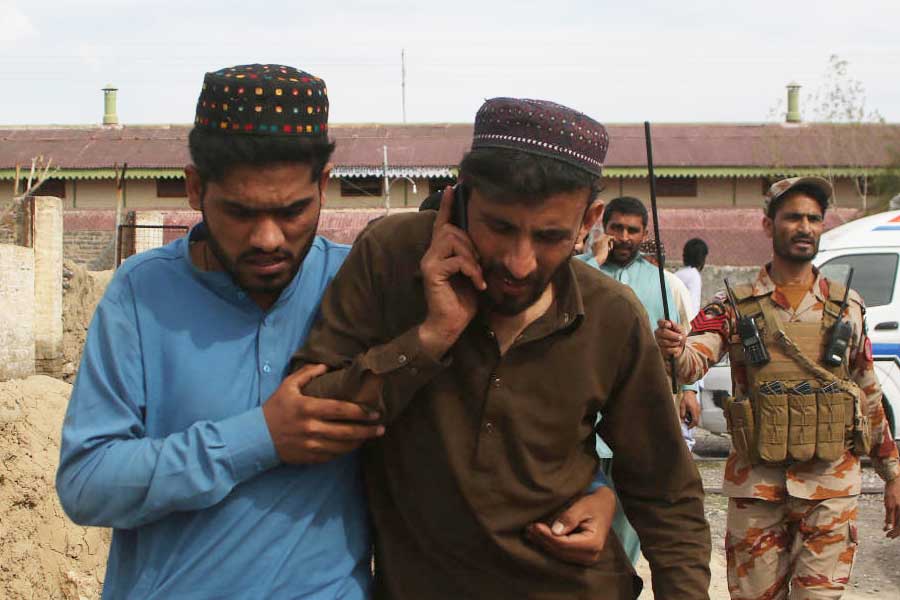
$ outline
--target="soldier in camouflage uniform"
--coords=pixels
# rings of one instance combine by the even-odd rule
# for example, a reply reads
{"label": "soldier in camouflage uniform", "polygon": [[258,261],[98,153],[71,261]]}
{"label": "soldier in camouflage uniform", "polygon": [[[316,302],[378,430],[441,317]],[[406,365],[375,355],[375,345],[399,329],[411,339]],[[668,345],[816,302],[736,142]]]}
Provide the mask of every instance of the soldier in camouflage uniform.
{"label": "soldier in camouflage uniform", "polygon": [[[696,381],[729,352],[734,394],[724,405],[734,446],[726,464],[723,490],[729,498],[726,543],[729,589],[733,600],[840,598],[849,578],[857,545],[857,501],[861,488],[860,454],[868,454],[885,485],[885,530],[891,539],[900,536],[900,468],[897,449],[884,414],[865,325],[863,299],[852,289],[845,309],[841,311],[844,288],[841,282],[829,281],[812,266],[832,190],[824,179],[796,178],[776,182],[768,192],[763,226],[773,242],[773,261],[761,269],[752,285],[734,286],[733,302],[723,293],[694,318],[690,335],[671,322],[661,321],[655,336],[665,355],[675,357],[679,381]],[[852,335],[837,367],[823,359],[834,325],[840,318],[852,325]],[[753,317],[769,355],[768,361],[754,360],[753,348],[745,350],[738,327],[738,317]]]}

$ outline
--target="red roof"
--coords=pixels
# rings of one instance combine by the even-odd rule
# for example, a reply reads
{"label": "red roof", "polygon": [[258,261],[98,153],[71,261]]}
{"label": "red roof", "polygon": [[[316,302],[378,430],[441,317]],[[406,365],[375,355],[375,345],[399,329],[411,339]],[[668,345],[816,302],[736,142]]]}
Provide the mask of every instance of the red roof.
{"label": "red roof", "polygon": [[[659,167],[757,167],[766,168],[820,166],[884,166],[892,161],[891,149],[900,147],[900,124],[835,125],[831,124],[659,124],[653,126],[654,159]],[[74,127],[25,127],[0,129],[0,169],[14,168],[16,164],[29,165],[34,156],[52,157],[54,163],[64,169],[100,169],[127,162],[130,168],[178,169],[188,162],[186,142],[190,126],[178,125],[111,127],[96,126]],[[330,130],[337,143],[335,163],[341,167],[382,165],[382,146],[387,144],[390,165],[414,167],[455,167],[471,141],[471,124],[382,124],[350,125],[334,124]],[[608,126],[611,140],[606,167],[643,167],[646,162],[642,125],[612,124]]]}

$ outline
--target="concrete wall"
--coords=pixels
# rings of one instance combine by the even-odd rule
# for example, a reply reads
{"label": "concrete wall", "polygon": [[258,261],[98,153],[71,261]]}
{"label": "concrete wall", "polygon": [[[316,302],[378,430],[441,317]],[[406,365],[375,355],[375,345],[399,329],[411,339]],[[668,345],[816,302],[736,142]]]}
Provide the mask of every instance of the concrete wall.
{"label": "concrete wall", "polygon": [[[763,183],[761,178],[697,178],[697,197],[674,197],[662,196],[658,197],[660,208],[761,208],[763,201]],[[606,187],[600,197],[605,201],[623,195],[636,197],[649,202],[649,184],[646,178],[614,178],[605,178],[604,183]],[[836,203],[840,208],[862,208],[862,201],[856,190],[854,182],[848,179],[838,179],[834,182]],[[869,205],[876,204],[879,198],[869,197]]]}
{"label": "concrete wall", "polygon": [[[329,182],[326,192],[325,207],[331,209],[358,208],[384,208],[384,196],[351,196],[345,197],[341,195],[340,180],[332,178]],[[400,179],[390,185],[390,202],[391,208],[417,207],[429,194],[429,184],[428,179],[415,179],[417,192],[413,193],[412,186],[406,179]],[[352,182],[357,178],[348,178]]]}
{"label": "concrete wall", "polygon": [[54,375],[61,374],[63,349],[62,298],[63,228],[62,200],[52,197],[36,197],[34,212],[34,255],[35,363],[37,372]]}
{"label": "concrete wall", "polygon": [[[735,180],[730,178],[720,178],[710,179],[698,178],[697,183],[697,197],[658,196],[659,208],[698,208],[713,207],[720,208],[734,206]],[[605,188],[600,197],[606,202],[618,196],[632,196],[649,203],[650,193],[649,184],[647,178],[616,178],[605,178]],[[757,197],[762,198],[758,192],[759,186],[758,180],[736,180],[739,191],[751,187],[757,191]]]}
{"label": "concrete wall", "polygon": [[[734,207],[746,208],[760,206],[762,201],[762,180],[758,178],[698,178],[698,193],[696,197],[660,197],[660,206],[675,208]],[[65,209],[107,209],[115,207],[115,188],[112,180],[68,180],[66,186]],[[157,196],[156,180],[152,179],[129,180],[125,182],[124,207],[128,210],[189,210],[187,197],[161,198]],[[341,196],[339,179],[331,179],[326,194],[326,207],[335,209],[383,207],[383,198],[380,194],[376,196]],[[391,185],[391,208],[417,207],[429,193],[428,179],[416,179],[417,190],[414,195],[409,181],[400,179]],[[649,200],[649,187],[646,178],[623,178],[613,177],[604,179],[605,191],[600,195],[605,201],[620,195],[629,195]],[[862,208],[862,202],[852,179],[836,179],[835,186],[837,205],[846,208]],[[872,196],[869,200],[870,205],[877,203],[878,199]]]}
{"label": "concrete wall", "polygon": [[35,311],[34,250],[16,245],[0,245],[0,381],[27,377],[35,372],[35,352],[34,335]]}
{"label": "concrete wall", "polygon": [[[115,188],[112,180],[71,180],[66,182],[65,209],[70,210],[85,210],[110,209],[115,207]],[[134,180],[128,179],[125,184],[124,193],[124,206],[126,210],[190,210],[187,197],[163,198],[157,196],[156,181],[152,179]],[[357,196],[343,197],[340,192],[340,180],[331,178],[326,193],[326,208],[373,208],[384,207],[383,196]],[[417,207],[428,194],[429,188],[428,179],[416,179],[416,194],[412,190],[412,186],[408,181],[401,179],[391,185],[391,204],[392,208]]]}
{"label": "concrete wall", "polygon": [[701,272],[703,305],[709,302],[719,291],[724,290],[724,278],[727,277],[731,285],[742,283],[750,283],[754,281],[761,266],[744,267],[722,266],[706,266]]}
{"label": "concrete wall", "polygon": [[[71,180],[66,182],[66,190],[65,205],[66,209],[84,210],[115,208],[115,188],[113,180]],[[157,197],[156,179],[126,179],[123,194],[123,201],[125,210],[167,209],[186,209],[188,205],[186,197],[166,198]]]}

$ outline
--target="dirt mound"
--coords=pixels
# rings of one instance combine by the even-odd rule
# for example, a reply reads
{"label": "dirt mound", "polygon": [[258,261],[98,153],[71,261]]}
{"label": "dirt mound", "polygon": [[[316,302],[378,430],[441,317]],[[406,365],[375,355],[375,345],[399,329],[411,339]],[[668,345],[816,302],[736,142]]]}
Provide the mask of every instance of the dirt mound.
{"label": "dirt mound", "polygon": [[66,518],[55,494],[54,480],[59,454],[59,437],[71,386],[64,382],[45,376],[34,376],[27,379],[0,382],[0,598],[11,600],[38,598],[47,599],[78,600],[99,598],[108,550],[110,534],[106,529],[78,527]]}
{"label": "dirt mound", "polygon": [[88,328],[95,309],[115,271],[88,271],[82,266],[71,261],[65,261],[63,272],[63,326],[64,380],[71,382],[77,371]]}

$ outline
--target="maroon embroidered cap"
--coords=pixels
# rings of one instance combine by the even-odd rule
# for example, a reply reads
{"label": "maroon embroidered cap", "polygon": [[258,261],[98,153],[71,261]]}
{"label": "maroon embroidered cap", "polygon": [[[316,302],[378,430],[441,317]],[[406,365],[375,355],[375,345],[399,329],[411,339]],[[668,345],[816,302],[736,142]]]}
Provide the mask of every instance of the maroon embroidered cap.
{"label": "maroon embroidered cap", "polygon": [[252,64],[230,67],[207,73],[197,105],[195,127],[230,133],[327,137],[328,105],[327,89],[324,80],[289,66]]}
{"label": "maroon embroidered cap", "polygon": [[505,148],[556,159],[598,176],[602,175],[602,168],[609,142],[608,134],[603,125],[585,114],[552,102],[541,100],[506,98],[488,99],[478,111],[475,119],[472,149],[485,148]]}

